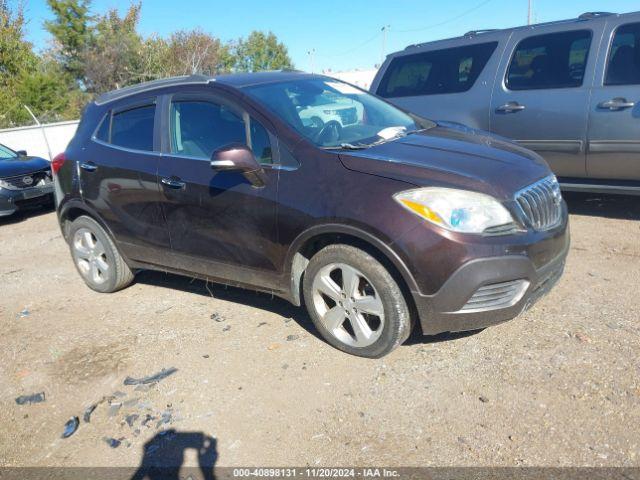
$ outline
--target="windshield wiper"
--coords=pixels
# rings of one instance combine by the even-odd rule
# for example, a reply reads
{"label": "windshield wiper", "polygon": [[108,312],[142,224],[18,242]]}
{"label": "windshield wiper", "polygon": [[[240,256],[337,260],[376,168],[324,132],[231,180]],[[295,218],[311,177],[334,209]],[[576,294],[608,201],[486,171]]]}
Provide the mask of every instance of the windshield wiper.
{"label": "windshield wiper", "polygon": [[328,150],[337,150],[335,149],[344,150],[360,150],[368,148],[374,144],[360,144],[342,143],[342,144],[335,146],[322,147],[323,149]]}
{"label": "windshield wiper", "polygon": [[322,147],[323,149],[330,150],[338,149],[345,150],[360,150],[365,149],[386,143],[397,139],[402,138],[408,135],[421,132],[427,129],[418,129],[409,131],[405,130],[402,130],[392,137],[386,138],[381,138],[371,143],[359,143],[355,144],[349,143],[343,143],[337,146]]}

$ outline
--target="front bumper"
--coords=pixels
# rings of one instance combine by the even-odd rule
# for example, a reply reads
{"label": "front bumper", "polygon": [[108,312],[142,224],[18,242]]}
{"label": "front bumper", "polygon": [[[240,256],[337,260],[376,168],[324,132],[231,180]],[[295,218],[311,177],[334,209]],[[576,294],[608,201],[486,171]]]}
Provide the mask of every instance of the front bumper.
{"label": "front bumper", "polygon": [[10,215],[20,210],[41,205],[46,205],[53,204],[53,182],[42,186],[38,186],[30,188],[13,190],[5,189],[0,189],[0,217]]}
{"label": "front bumper", "polygon": [[[424,335],[433,335],[445,332],[454,332],[474,330],[483,328],[513,319],[550,291],[560,278],[563,272],[570,243],[568,230],[561,238],[562,245],[559,245],[558,254],[543,265],[537,268],[532,259],[526,255],[509,255],[475,259],[464,264],[454,272],[441,288],[433,295],[423,295],[418,292],[412,292]],[[469,308],[478,292],[486,298],[491,298],[486,292],[493,287],[515,283],[522,286],[521,290],[514,288],[513,299],[494,308]]]}

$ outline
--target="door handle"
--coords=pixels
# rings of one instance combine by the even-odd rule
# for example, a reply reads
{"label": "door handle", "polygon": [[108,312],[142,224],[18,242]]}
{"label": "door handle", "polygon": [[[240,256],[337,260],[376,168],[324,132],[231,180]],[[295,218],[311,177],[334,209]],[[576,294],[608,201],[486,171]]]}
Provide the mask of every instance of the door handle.
{"label": "door handle", "polygon": [[161,179],[162,184],[163,184],[168,187],[174,189],[183,189],[186,187],[186,183],[174,177],[165,177]]}
{"label": "door handle", "polygon": [[91,162],[82,162],[84,163],[80,163],[80,168],[88,172],[92,172],[96,171],[98,167],[97,166],[95,163]]}
{"label": "door handle", "polygon": [[598,108],[604,109],[615,110],[619,110],[623,109],[632,108],[635,106],[635,102],[630,102],[623,98],[615,98],[608,101],[601,102],[603,103],[598,104]]}
{"label": "door handle", "polygon": [[496,111],[500,113],[515,113],[520,111],[525,110],[526,106],[522,105],[521,105],[517,102],[509,102],[501,106],[497,107]]}

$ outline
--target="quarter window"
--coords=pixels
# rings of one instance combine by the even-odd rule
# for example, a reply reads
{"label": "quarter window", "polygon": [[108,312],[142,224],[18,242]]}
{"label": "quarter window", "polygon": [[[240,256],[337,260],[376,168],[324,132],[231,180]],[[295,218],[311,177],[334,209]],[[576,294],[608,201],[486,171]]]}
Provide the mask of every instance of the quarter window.
{"label": "quarter window", "polygon": [[640,23],[635,23],[622,26],[618,28],[614,37],[609,56],[605,85],[635,85],[640,84]]}
{"label": "quarter window", "polygon": [[110,142],[110,132],[111,116],[111,112],[108,112],[104,117],[97,131],[96,130],[95,138],[101,141],[108,143]]}
{"label": "quarter window", "polygon": [[535,36],[522,40],[518,45],[511,61],[507,75],[506,84],[510,90],[521,90],[563,88],[580,87],[583,83],[591,42],[592,34],[588,29],[566,32]]}
{"label": "quarter window", "polygon": [[384,97],[397,97],[457,93],[471,89],[497,47],[497,42],[486,43],[446,49],[396,57],[390,64],[378,90],[378,94]]}

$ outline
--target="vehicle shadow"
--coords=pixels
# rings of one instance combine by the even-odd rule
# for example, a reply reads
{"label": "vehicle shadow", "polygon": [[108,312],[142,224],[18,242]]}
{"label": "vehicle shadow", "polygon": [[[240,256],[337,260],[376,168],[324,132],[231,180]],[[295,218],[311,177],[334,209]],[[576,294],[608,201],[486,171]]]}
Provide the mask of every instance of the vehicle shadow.
{"label": "vehicle shadow", "polygon": [[563,192],[563,196],[567,203],[570,214],[619,219],[636,220],[640,220],[640,197],[628,195],[617,195],[575,192]]}
{"label": "vehicle shadow", "polygon": [[136,282],[151,285],[178,290],[203,296],[216,298],[225,301],[246,305],[274,313],[282,317],[285,322],[292,319],[313,336],[320,339],[319,335],[304,307],[297,307],[283,299],[269,294],[214,283],[162,272],[150,271],[142,271],[136,277]]}
{"label": "vehicle shadow", "polygon": [[[190,293],[245,305],[272,312],[283,317],[286,321],[291,318],[309,333],[321,341],[325,341],[319,334],[304,307],[297,307],[285,300],[265,293],[242,289],[204,281],[168,273],[153,271],[142,271],[136,277],[136,282],[166,288],[179,290]],[[402,345],[413,345],[445,342],[468,337],[480,333],[483,329],[464,332],[446,332],[441,334],[427,336],[423,335],[420,325],[416,325],[407,341]]]}
{"label": "vehicle shadow", "polygon": [[[131,480],[178,480],[182,478],[201,478],[205,480],[215,480],[214,469],[218,456],[216,439],[201,432],[180,432],[172,429],[157,434],[143,446],[143,456],[140,465],[131,478]],[[197,450],[198,468],[192,467],[186,468],[181,472],[181,467],[184,462],[185,451],[189,449]],[[184,477],[187,473],[189,477]]]}
{"label": "vehicle shadow", "polygon": [[48,205],[44,206],[38,206],[23,210],[21,210],[11,215],[3,217],[0,217],[0,226],[10,225],[19,223],[29,219],[48,214],[55,211],[54,205]]}
{"label": "vehicle shadow", "polygon": [[458,332],[445,332],[440,334],[427,336],[423,335],[421,327],[416,325],[408,339],[403,344],[403,346],[408,346],[426,344],[432,344],[457,340],[473,336],[483,331],[485,329],[479,329],[470,331]]}

